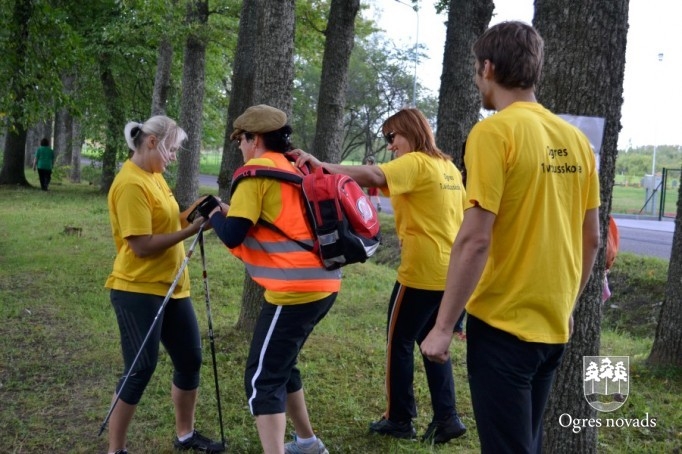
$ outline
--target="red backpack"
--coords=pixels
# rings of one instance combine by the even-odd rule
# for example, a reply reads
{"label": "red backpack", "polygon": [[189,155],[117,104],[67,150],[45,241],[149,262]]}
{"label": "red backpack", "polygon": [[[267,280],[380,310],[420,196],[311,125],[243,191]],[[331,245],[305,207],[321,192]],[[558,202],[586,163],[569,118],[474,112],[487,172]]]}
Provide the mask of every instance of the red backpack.
{"label": "red backpack", "polygon": [[[331,270],[353,263],[364,262],[376,252],[380,243],[380,226],[377,213],[373,205],[361,187],[351,177],[340,174],[332,174],[320,167],[311,172],[309,168],[305,168],[302,175],[273,167],[254,165],[245,165],[236,170],[231,183],[231,194],[233,194],[240,180],[246,177],[262,177],[271,178],[297,185],[301,190],[309,223],[315,236],[315,241],[313,246],[292,239],[304,249],[316,252],[320,257],[325,268]],[[286,236],[284,232],[273,224],[260,219],[259,223]]]}

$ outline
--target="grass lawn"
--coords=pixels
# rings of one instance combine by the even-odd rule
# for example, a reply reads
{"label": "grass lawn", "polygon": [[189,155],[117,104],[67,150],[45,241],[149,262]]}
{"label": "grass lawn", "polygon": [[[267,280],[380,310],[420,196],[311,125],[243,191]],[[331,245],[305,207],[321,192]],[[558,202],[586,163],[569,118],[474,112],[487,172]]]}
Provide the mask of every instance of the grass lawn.
{"label": "grass lawn", "polygon": [[[54,183],[48,193],[36,189],[0,187],[0,384],[0,430],[7,453],[106,453],[107,437],[96,435],[107,412],[115,383],[122,371],[118,330],[104,283],[115,257],[105,198],[93,186]],[[300,361],[312,423],[332,453],[473,453],[479,450],[466,375],[465,342],[453,341],[452,350],[459,411],[470,431],[460,439],[443,446],[431,447],[418,442],[396,440],[369,435],[366,427],[384,411],[384,371],[386,306],[395,277],[397,246],[390,217],[383,220],[385,242],[371,262],[345,267],[342,290],[333,309],[315,330],[301,354]],[[682,372],[649,370],[643,363],[650,349],[667,270],[667,261],[623,255],[618,258],[611,276],[614,295],[604,310],[603,354],[630,355],[633,374],[630,398],[614,417],[641,418],[646,413],[658,419],[656,428],[601,429],[598,450],[611,453],[674,452],[682,449]],[[206,238],[206,255],[224,425],[231,452],[248,454],[261,452],[256,429],[246,403],[242,376],[250,335],[233,329],[238,316],[244,273],[242,264],[232,257],[216,237],[209,233]],[[163,352],[155,373],[130,428],[128,448],[131,453],[172,453],[173,419],[170,397],[171,363]],[[219,437],[219,430],[199,252],[189,262],[195,308],[204,340],[204,364],[197,415],[197,427],[211,437]],[[416,358],[415,387],[419,415],[415,422],[419,434],[423,433],[431,418],[429,398],[420,357]],[[80,227],[80,235],[65,234],[66,227]],[[37,175],[27,170],[28,179],[37,187]],[[576,399],[583,399],[581,390],[576,390]]]}

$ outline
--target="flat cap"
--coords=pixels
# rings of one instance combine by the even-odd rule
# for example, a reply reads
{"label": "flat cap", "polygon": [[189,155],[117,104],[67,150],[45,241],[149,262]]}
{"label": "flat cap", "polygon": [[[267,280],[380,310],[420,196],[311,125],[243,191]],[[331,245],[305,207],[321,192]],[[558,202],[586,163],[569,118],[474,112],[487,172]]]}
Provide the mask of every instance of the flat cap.
{"label": "flat cap", "polygon": [[239,135],[245,132],[256,133],[265,133],[277,130],[281,128],[287,124],[287,115],[282,111],[273,107],[263,104],[248,107],[233,123],[234,130],[230,137],[231,140],[235,140]]}

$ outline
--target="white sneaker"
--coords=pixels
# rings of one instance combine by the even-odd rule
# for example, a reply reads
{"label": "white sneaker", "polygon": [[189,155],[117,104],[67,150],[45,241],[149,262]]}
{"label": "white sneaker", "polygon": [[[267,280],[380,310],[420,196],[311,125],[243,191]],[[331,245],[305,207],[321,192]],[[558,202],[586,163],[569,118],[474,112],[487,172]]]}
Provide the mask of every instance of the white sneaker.
{"label": "white sneaker", "polygon": [[296,436],[294,436],[294,441],[284,444],[285,454],[329,454],[329,452],[322,441],[318,438],[316,443],[311,446],[304,449],[298,444],[296,440]]}

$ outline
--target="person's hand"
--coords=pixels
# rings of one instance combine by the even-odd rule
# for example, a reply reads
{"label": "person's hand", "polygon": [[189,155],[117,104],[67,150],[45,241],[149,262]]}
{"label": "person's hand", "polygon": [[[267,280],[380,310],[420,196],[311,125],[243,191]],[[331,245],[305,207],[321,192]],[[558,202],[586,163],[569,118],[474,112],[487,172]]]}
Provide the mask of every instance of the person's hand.
{"label": "person's hand", "polygon": [[432,362],[443,364],[448,360],[450,355],[449,350],[453,335],[453,331],[449,329],[449,332],[440,330],[434,327],[420,345],[420,349],[423,355]]}
{"label": "person's hand", "polygon": [[311,154],[307,153],[300,149],[294,149],[286,154],[295,158],[295,163],[296,167],[301,168],[306,164],[308,164],[314,169],[322,166],[322,162],[320,161]]}
{"label": "person's hand", "polygon": [[209,196],[202,196],[194,202],[184,211],[180,215],[181,224],[183,228],[191,224],[194,224],[197,219],[204,221],[208,220],[215,211],[219,210],[226,216],[230,206],[222,202],[220,198],[211,196],[217,203],[214,209],[207,213],[208,217],[204,216],[199,209],[199,205],[205,202]]}
{"label": "person's hand", "polygon": [[190,225],[193,232],[193,233],[197,233],[203,224],[204,228],[204,231],[209,231],[212,227],[210,221],[209,221],[205,219],[201,216],[196,216]]}
{"label": "person's hand", "polygon": [[216,212],[220,210],[220,199],[215,197],[211,195],[208,195],[201,200],[197,206],[197,210],[200,215],[206,220],[210,219],[211,215]]}

